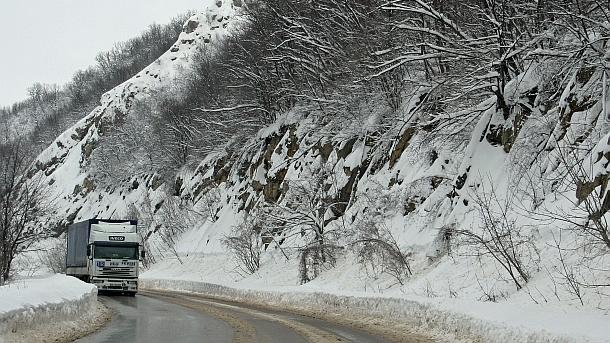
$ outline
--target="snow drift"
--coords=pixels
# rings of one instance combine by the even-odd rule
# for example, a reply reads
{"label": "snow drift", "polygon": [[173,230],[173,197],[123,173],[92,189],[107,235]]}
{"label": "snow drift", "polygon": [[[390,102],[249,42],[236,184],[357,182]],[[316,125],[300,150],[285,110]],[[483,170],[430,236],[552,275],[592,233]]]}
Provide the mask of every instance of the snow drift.
{"label": "snow drift", "polygon": [[4,339],[10,339],[11,335],[18,334],[24,330],[31,330],[48,324],[74,321],[84,318],[93,318],[97,313],[97,288],[93,285],[85,283],[77,279],[58,274],[53,276],[36,279],[30,279],[18,280],[10,284],[0,287],[0,342]]}
{"label": "snow drift", "polygon": [[487,342],[607,342],[610,331],[606,324],[608,319],[603,316],[588,316],[586,321],[580,321],[584,318],[560,312],[545,311],[532,306],[525,307],[506,304],[483,303],[475,305],[455,299],[406,298],[396,298],[381,295],[377,296],[358,294],[332,294],[321,292],[300,292],[276,290],[234,288],[205,282],[167,279],[142,279],[142,287],[152,290],[164,290],[199,293],[216,298],[274,307],[283,310],[310,311],[342,315],[352,318],[374,318],[405,323],[423,332],[440,334],[446,337]]}

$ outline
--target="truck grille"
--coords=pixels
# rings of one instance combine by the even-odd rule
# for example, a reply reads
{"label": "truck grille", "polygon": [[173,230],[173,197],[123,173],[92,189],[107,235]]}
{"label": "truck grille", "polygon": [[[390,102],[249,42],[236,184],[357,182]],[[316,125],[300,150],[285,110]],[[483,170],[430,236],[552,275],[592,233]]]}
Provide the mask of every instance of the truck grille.
{"label": "truck grille", "polygon": [[100,276],[119,277],[135,277],[135,269],[130,267],[103,267],[98,269],[99,274]]}
{"label": "truck grille", "polygon": [[127,289],[126,287],[124,288],[123,286],[119,285],[107,285],[109,286],[104,286],[104,289],[109,289],[120,290]]}

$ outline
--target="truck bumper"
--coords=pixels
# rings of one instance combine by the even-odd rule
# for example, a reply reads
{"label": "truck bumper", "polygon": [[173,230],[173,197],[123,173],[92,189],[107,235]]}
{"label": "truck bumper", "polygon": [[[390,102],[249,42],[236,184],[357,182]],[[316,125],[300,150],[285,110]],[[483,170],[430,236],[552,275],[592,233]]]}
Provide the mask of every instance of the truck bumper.
{"label": "truck bumper", "polygon": [[97,286],[98,290],[111,291],[116,291],[123,292],[121,291],[130,292],[137,292],[138,286],[138,279],[109,279],[92,277],[90,282]]}

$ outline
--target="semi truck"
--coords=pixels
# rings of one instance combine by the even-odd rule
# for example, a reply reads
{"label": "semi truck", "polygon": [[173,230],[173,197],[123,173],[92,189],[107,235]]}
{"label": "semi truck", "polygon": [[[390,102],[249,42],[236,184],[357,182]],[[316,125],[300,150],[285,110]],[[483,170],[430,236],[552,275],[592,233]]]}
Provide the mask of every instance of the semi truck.
{"label": "semi truck", "polygon": [[96,285],[99,291],[121,292],[134,297],[138,289],[138,274],[140,258],[144,258],[145,252],[141,246],[137,230],[137,220],[90,219],[69,225],[66,237],[67,250],[66,259],[66,274]]}

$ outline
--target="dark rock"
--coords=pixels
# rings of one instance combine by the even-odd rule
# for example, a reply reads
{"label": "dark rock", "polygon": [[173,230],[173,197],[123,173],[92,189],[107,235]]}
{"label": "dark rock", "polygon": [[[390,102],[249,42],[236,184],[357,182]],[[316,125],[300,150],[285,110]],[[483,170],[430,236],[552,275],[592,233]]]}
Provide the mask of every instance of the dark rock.
{"label": "dark rock", "polygon": [[182,192],[183,179],[181,177],[177,177],[175,181],[174,188],[174,196],[179,196]]}
{"label": "dark rock", "polygon": [[164,200],[161,200],[159,203],[155,204],[154,211],[153,213],[155,213],[155,215],[162,206],[164,202]]}
{"label": "dark rock", "polygon": [[199,24],[200,23],[196,20],[192,19],[188,21],[185,26],[185,31],[188,35],[189,34],[193,32],[198,28]]}
{"label": "dark rock", "polygon": [[389,168],[392,169],[396,163],[400,158],[402,154],[409,145],[411,140],[417,131],[415,127],[408,127],[402,134],[391,153],[389,160]]}

